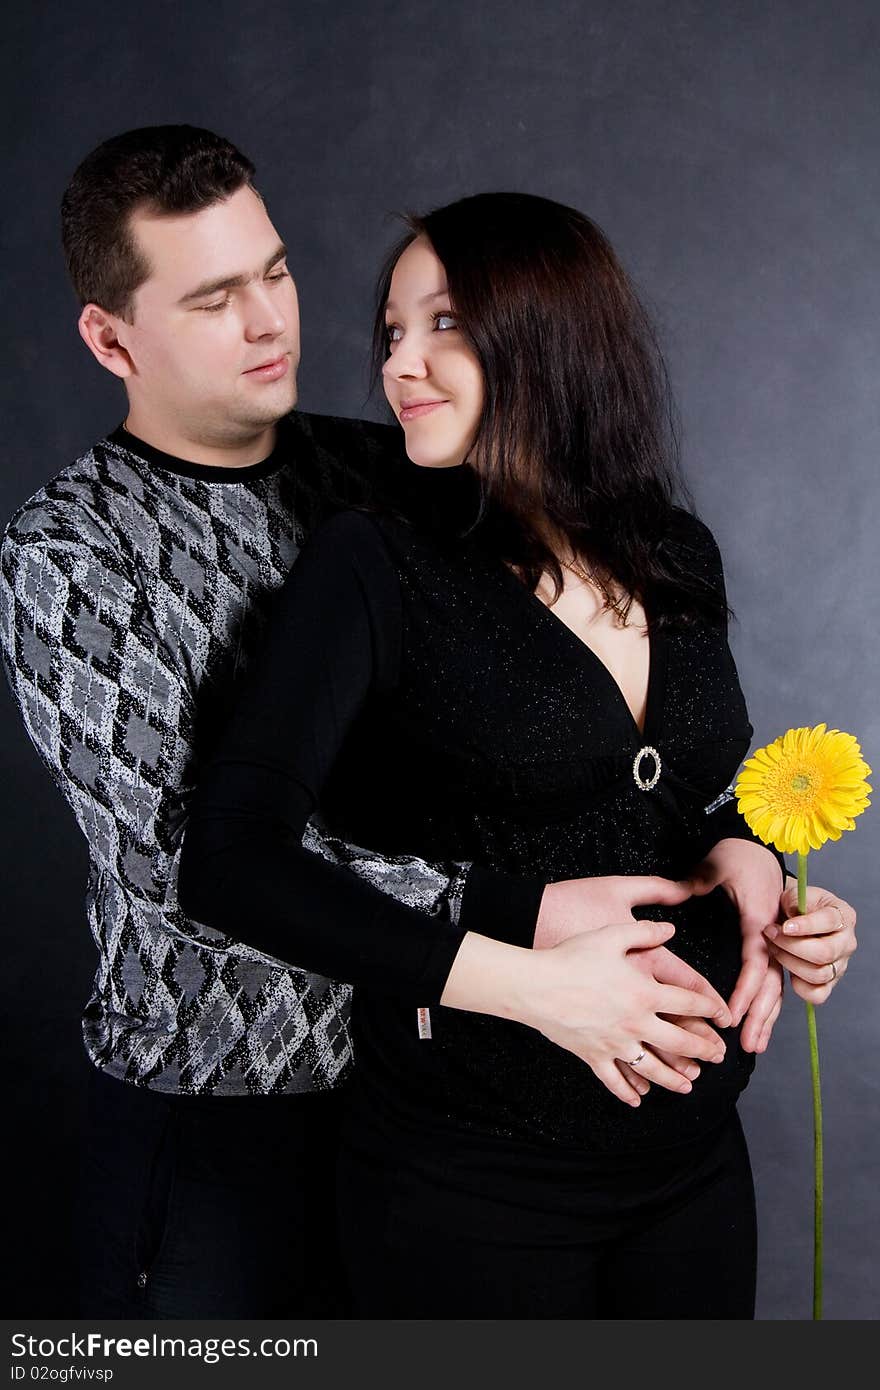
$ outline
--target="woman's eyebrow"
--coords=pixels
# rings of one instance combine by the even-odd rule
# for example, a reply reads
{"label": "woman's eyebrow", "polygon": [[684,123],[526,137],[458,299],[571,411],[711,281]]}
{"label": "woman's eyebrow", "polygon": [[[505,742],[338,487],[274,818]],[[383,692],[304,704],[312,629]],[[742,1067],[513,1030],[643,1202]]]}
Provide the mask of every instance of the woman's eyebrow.
{"label": "woman's eyebrow", "polygon": [[[420,306],[426,304],[437,298],[449,298],[449,293],[448,288],[444,288],[421,297],[417,302]],[[390,311],[394,312],[396,308],[395,302],[389,299],[385,306],[386,312]]]}

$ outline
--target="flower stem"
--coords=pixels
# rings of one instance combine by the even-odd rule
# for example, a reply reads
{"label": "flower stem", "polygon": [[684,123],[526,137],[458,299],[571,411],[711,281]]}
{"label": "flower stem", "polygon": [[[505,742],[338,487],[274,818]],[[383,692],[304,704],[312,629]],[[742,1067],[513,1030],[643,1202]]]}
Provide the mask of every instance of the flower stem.
{"label": "flower stem", "polygon": [[[824,1182],[822,1108],[817,1030],[814,1006],[807,1002],[806,1007],[809,1039],[814,1125],[814,1255],[813,1278],[813,1320],[822,1320],[823,1266],[823,1206]],[[806,913],[807,855],[798,853],[798,913]]]}
{"label": "flower stem", "polygon": [[805,915],[807,906],[806,902],[807,880],[808,854],[804,854],[798,853],[798,860],[797,885],[797,893],[798,911],[799,915]]}

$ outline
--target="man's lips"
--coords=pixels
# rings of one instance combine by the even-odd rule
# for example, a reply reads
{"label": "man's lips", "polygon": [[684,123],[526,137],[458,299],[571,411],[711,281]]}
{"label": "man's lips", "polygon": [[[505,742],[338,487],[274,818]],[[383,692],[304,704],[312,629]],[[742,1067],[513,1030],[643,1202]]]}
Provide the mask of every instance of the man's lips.
{"label": "man's lips", "polygon": [[285,376],[289,369],[289,355],[285,353],[243,373],[255,379],[266,381],[272,381],[277,380]]}
{"label": "man's lips", "polygon": [[399,417],[402,423],[430,413],[448,402],[444,399],[432,399],[430,400],[418,400],[401,404],[399,411]]}

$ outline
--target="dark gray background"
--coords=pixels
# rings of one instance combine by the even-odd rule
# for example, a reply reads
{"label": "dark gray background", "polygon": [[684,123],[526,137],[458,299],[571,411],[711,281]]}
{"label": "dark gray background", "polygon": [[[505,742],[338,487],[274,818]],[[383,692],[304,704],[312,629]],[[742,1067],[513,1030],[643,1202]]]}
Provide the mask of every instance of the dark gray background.
{"label": "dark gray background", "polygon": [[[304,313],[303,407],[349,415],[363,412],[371,278],[395,231],[388,214],[487,189],[522,189],[578,205],[603,225],[654,309],[683,415],[685,463],[701,510],[720,538],[738,624],[733,639],[759,742],[820,719],[857,734],[873,767],[880,759],[875,621],[880,277],[878,270],[880,24],[875,0],[698,3],[687,0],[551,0],[542,11],[523,3],[209,3],[47,4],[16,8],[5,21],[3,294],[5,467],[0,478],[2,517],[123,415],[122,392],[81,347],[58,243],[58,199],[76,163],[99,140],[130,126],[182,120],[220,130],[252,156],[275,223],[290,245]],[[43,1317],[70,1313],[68,1213],[85,1067],[78,1022],[94,963],[82,907],[86,857],[72,820],[37,762],[3,690],[6,1014],[12,1030],[3,1077],[18,1186],[6,1189],[13,1222],[6,1263],[16,1289],[8,1310]],[[826,1121],[827,1317],[876,1319],[878,1209],[878,849],[876,812],[869,810],[854,833],[813,858],[814,879],[840,890],[861,909],[862,946],[849,975],[820,1014]],[[766,1320],[810,1317],[812,1131],[804,1014],[792,993],[772,1044],[742,1104],[756,1170],[762,1231],[758,1317]]]}

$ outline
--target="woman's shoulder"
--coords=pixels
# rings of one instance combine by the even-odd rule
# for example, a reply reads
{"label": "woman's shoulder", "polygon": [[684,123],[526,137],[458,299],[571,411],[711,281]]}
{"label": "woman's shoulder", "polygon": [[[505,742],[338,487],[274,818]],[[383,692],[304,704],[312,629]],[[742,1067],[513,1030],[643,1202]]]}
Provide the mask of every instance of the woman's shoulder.
{"label": "woman's shoulder", "polygon": [[694,512],[678,506],[671,507],[668,532],[671,539],[682,544],[688,544],[695,548],[717,549],[717,543],[709,526]]}
{"label": "woman's shoulder", "polygon": [[374,516],[360,509],[343,509],[322,520],[304,541],[284,587],[295,592],[304,588],[326,590],[339,597],[347,593],[355,600],[369,602],[377,596],[387,598],[398,586],[398,576],[392,555]]}
{"label": "woman's shoulder", "polygon": [[317,555],[332,557],[338,562],[348,556],[367,561],[389,555],[378,515],[363,508],[347,508],[335,512],[321,521],[306,538],[303,544],[300,559]]}
{"label": "woman's shoulder", "polygon": [[719,568],[721,561],[720,551],[715,536],[707,524],[693,512],[680,507],[674,507],[671,511],[664,543],[674,548],[685,561],[701,567],[707,565],[713,569]]}

